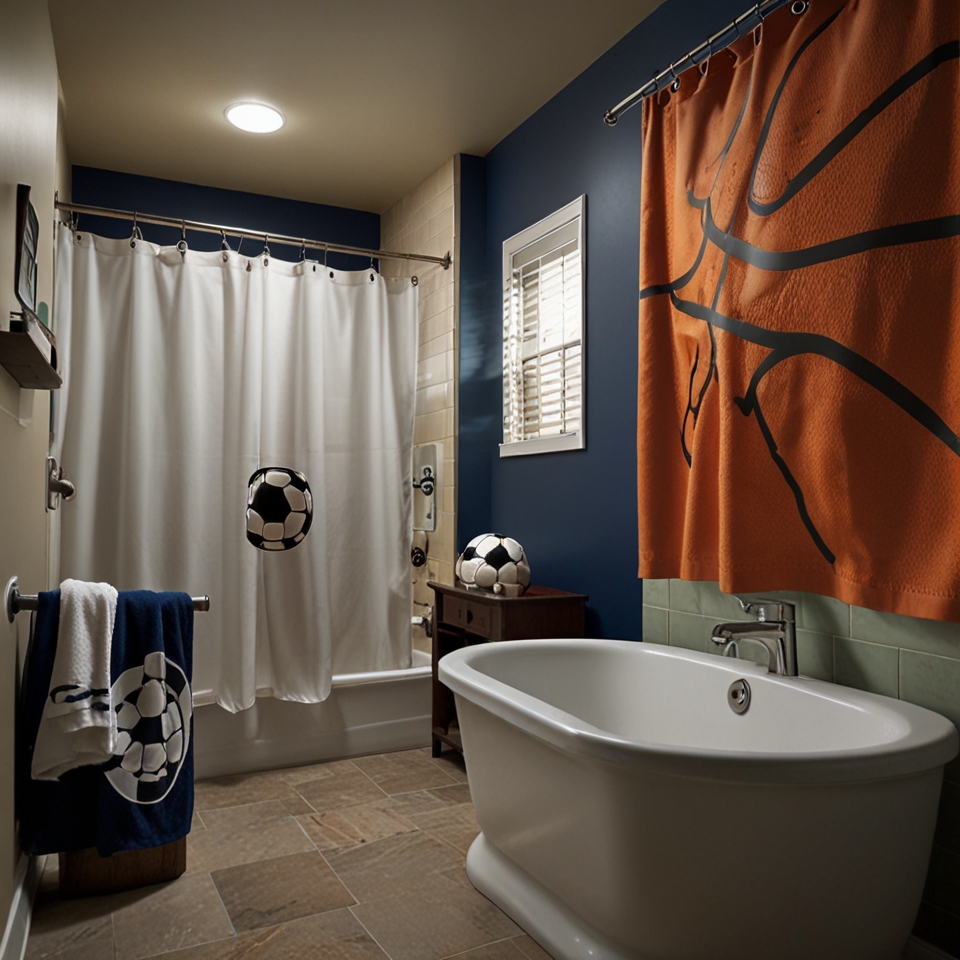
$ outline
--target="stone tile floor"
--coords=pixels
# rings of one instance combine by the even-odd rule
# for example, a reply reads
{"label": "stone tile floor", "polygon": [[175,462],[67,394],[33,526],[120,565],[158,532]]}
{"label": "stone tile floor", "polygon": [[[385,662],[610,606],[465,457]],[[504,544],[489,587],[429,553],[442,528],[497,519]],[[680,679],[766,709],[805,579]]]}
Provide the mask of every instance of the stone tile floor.
{"label": "stone tile floor", "polygon": [[49,857],[37,898],[25,960],[233,960],[550,960],[549,955],[470,885],[464,867],[466,850],[478,831],[462,759],[452,751],[435,760],[423,749],[199,782],[196,786],[196,810],[188,845],[187,873],[174,882],[110,896],[61,901],[57,891],[56,857]]}

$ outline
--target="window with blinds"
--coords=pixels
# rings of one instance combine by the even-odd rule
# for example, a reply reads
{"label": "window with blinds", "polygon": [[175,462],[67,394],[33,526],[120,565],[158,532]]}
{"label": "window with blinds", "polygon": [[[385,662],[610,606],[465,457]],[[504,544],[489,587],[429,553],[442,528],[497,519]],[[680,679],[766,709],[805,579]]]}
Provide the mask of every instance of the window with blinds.
{"label": "window with blinds", "polygon": [[583,336],[584,332],[583,263],[585,258],[583,222],[584,196],[503,243],[504,314],[503,365],[503,442],[499,450],[502,456],[585,448],[583,424]]}

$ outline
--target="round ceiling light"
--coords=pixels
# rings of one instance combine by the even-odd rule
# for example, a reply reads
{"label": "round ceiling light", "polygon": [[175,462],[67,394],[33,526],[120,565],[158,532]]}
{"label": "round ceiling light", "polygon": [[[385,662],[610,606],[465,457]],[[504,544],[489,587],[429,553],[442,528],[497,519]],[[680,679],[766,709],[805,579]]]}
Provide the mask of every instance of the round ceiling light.
{"label": "round ceiling light", "polygon": [[279,111],[272,107],[259,103],[243,102],[234,104],[226,109],[225,116],[230,123],[242,130],[253,133],[270,133],[279,129],[285,124],[285,119]]}

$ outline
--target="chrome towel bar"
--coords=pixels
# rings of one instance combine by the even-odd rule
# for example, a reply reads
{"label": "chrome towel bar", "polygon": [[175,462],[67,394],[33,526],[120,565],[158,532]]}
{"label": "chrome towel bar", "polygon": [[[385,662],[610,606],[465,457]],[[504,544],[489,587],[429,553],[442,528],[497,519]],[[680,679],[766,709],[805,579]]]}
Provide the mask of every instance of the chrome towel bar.
{"label": "chrome towel bar", "polygon": [[[17,613],[23,610],[36,610],[38,606],[38,595],[21,594],[19,590],[18,578],[14,576],[7,582],[4,594],[4,604],[8,621],[12,624]],[[193,611],[202,612],[210,611],[210,596],[192,597]]]}

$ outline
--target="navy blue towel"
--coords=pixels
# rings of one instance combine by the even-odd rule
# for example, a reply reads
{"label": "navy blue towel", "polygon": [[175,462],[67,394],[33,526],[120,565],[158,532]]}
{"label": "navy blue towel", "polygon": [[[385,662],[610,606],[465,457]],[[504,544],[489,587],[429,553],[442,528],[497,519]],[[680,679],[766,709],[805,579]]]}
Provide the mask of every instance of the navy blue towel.
{"label": "navy blue towel", "polygon": [[40,593],[34,628],[28,646],[21,683],[17,722],[16,806],[20,826],[21,848],[28,854],[35,855],[87,848],[96,845],[97,799],[99,780],[103,778],[100,769],[94,766],[82,767],[66,773],[57,781],[36,781],[31,778],[32,758],[45,702],[49,692],[58,635],[60,612],[60,590]]}
{"label": "navy blue towel", "polygon": [[34,633],[28,652],[21,693],[18,797],[22,848],[33,855],[95,846],[103,857],[119,851],[158,846],[181,838],[189,832],[193,807],[192,659],[193,611],[191,598],[184,593],[123,592],[119,593],[111,655],[112,696],[119,732],[116,755],[106,764],[71,771],[56,782],[33,781],[30,777],[33,748],[50,682],[59,622],[59,590],[41,594]]}

